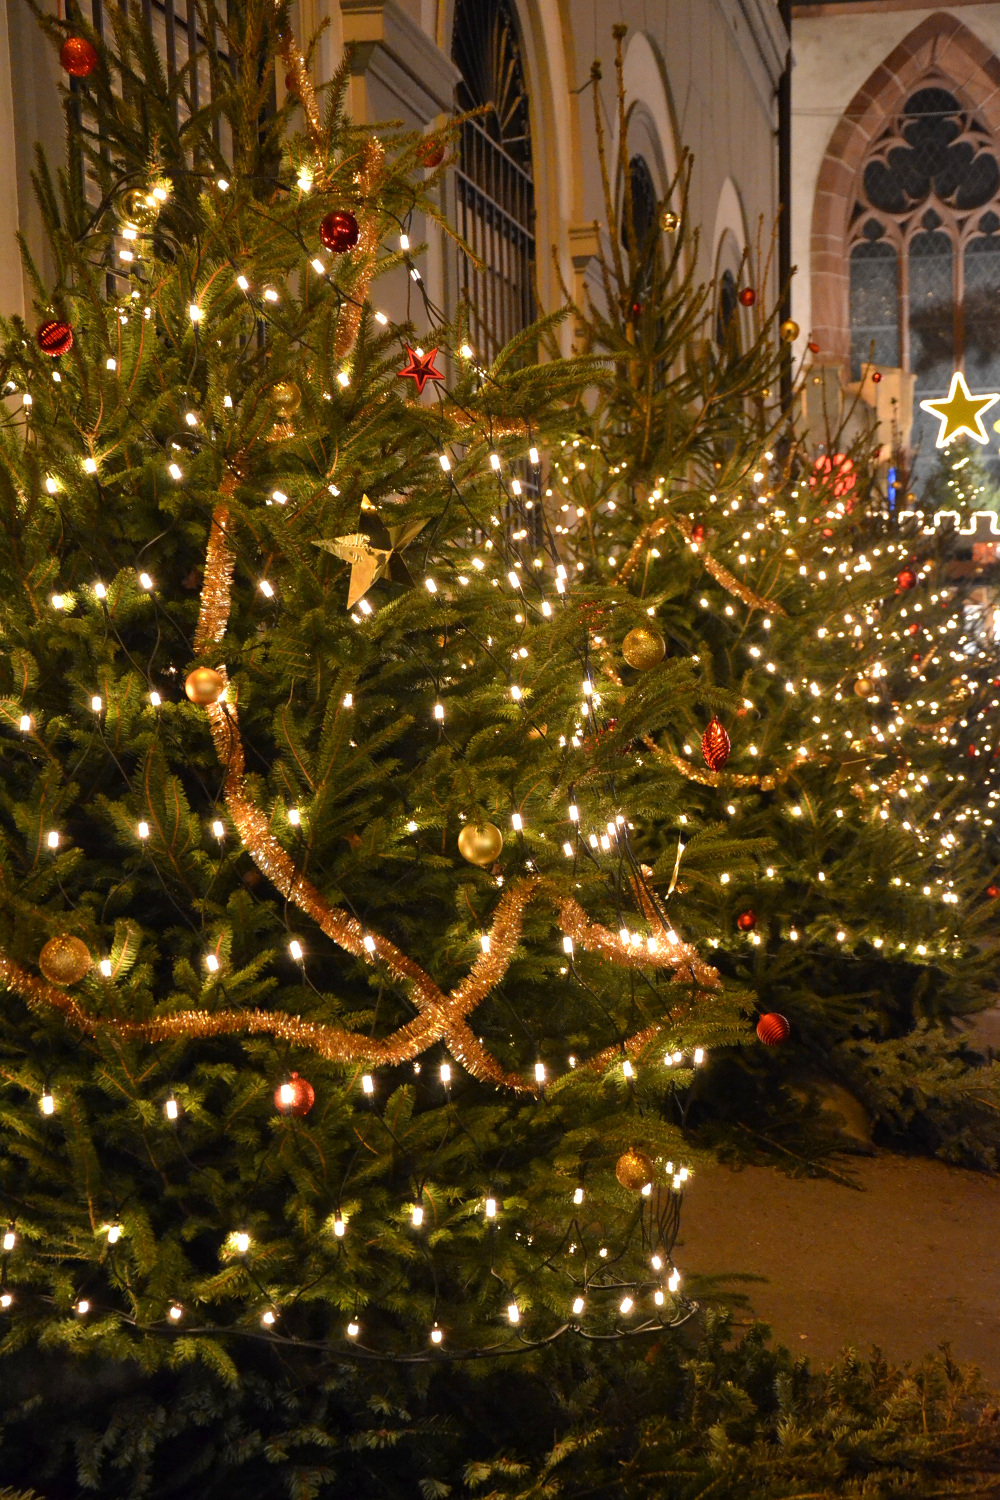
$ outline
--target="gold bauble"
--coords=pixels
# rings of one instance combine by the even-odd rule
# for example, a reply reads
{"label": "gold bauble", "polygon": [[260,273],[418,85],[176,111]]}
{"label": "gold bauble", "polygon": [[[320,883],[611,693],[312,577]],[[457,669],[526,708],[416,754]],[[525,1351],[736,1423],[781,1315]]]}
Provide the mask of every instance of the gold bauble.
{"label": "gold bauble", "polygon": [[656,666],[664,659],[666,648],[664,638],[655,630],[646,626],[638,626],[627,632],[622,645],[622,655],[629,666],[641,670],[647,670]]}
{"label": "gold bauble", "polygon": [[650,1157],[636,1147],[631,1147],[618,1158],[615,1169],[617,1178],[622,1185],[630,1190],[637,1191],[653,1181],[654,1166]]}
{"label": "gold bauble", "polygon": [[466,824],[460,831],[457,842],[460,854],[469,862],[484,867],[491,865],[499,856],[503,846],[503,837],[501,831],[490,822],[480,826]]}
{"label": "gold bauble", "polygon": [[185,692],[191,702],[200,706],[206,706],[217,702],[224,692],[226,685],[224,677],[216,670],[208,667],[200,667],[190,671],[185,680]]}
{"label": "gold bauble", "polygon": [[779,332],[781,340],[787,343],[792,343],[799,336],[800,328],[798,324],[792,319],[786,319],[780,326]]}
{"label": "gold bauble", "polygon": [[159,204],[146,189],[136,187],[128,190],[122,195],[120,208],[122,217],[126,222],[139,228],[147,227],[155,221],[159,210]]}
{"label": "gold bauble", "polygon": [[39,967],[42,973],[50,982],[63,986],[75,984],[86,975],[92,965],[92,957],[85,943],[77,937],[61,933],[48,940],[39,954]]}
{"label": "gold bauble", "polygon": [[287,418],[295,413],[300,407],[302,400],[302,392],[297,383],[291,380],[282,380],[275,383],[270,390],[270,397],[276,408],[279,416]]}
{"label": "gold bauble", "polygon": [[673,233],[678,229],[680,222],[679,215],[669,209],[665,209],[661,214],[660,219],[660,225],[663,231],[669,233]]}
{"label": "gold bauble", "polygon": [[855,682],[854,687],[854,691],[856,695],[862,698],[866,698],[870,696],[874,690],[874,685],[871,679],[864,676],[859,676]]}

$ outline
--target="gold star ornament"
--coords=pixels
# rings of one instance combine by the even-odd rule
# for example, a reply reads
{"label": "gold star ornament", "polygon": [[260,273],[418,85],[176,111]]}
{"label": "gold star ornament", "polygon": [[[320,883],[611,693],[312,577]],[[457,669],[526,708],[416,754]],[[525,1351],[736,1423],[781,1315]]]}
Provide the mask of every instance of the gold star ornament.
{"label": "gold star ornament", "polygon": [[944,448],[956,437],[963,433],[981,444],[988,443],[988,435],[982,421],[982,415],[1000,399],[1000,393],[974,395],[970,392],[962,373],[957,371],[953,373],[948,398],[926,399],[920,402],[921,409],[938,418],[941,424],[936,443],[937,448]]}
{"label": "gold star ornament", "polygon": [[411,587],[413,580],[401,555],[402,551],[427,524],[426,518],[412,519],[395,526],[386,526],[366,494],[361,503],[361,514],[357,532],[336,538],[319,540],[314,544],[349,563],[351,568],[347,608],[352,609],[374,583],[385,577]]}

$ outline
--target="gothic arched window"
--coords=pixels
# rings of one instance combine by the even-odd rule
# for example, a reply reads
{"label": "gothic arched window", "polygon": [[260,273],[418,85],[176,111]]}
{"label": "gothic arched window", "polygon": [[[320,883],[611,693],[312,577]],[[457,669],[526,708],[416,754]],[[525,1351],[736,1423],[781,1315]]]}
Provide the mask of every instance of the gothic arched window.
{"label": "gothic arched window", "polygon": [[[992,135],[973,110],[965,108],[947,86],[930,81],[911,94],[902,109],[870,147],[861,171],[849,228],[851,359],[853,379],[870,363],[900,366],[916,375],[916,401],[947,392],[952,370],[962,368],[973,388],[1000,389],[1000,168]],[[923,449],[932,448],[932,432],[918,426],[913,436]]]}
{"label": "gothic arched window", "polygon": [[457,0],[451,55],[462,74],[458,103],[464,111],[486,106],[486,112],[463,124],[457,176],[458,230],[486,267],[482,271],[466,256],[461,257],[461,286],[476,319],[475,339],[489,356],[534,320],[535,215],[529,111],[516,15],[510,0]]}

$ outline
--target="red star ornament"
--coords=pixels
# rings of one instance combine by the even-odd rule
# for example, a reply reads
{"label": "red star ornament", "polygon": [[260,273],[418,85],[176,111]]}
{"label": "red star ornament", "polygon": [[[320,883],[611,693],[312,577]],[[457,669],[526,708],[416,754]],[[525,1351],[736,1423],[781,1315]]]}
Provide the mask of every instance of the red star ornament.
{"label": "red star ornament", "polygon": [[414,380],[418,394],[422,394],[428,381],[442,383],[446,377],[437,369],[434,361],[439,349],[435,348],[425,354],[419,353],[407,345],[407,353],[409,357],[409,365],[397,373],[399,378],[408,378]]}

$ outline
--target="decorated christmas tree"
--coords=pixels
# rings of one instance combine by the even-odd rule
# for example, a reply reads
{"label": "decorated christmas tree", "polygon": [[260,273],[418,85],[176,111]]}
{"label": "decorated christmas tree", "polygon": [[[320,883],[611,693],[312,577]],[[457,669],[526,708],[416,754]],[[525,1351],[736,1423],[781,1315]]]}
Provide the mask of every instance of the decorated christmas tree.
{"label": "decorated christmas tree", "polygon": [[[206,10],[213,102],[197,107],[186,74],[167,78],[140,18],[110,7],[112,47],[75,22],[45,22],[72,77],[66,171],[36,177],[57,279],[36,278],[36,319],[3,327],[2,526],[2,1060],[3,1347],[29,1397],[7,1407],[8,1473],[60,1485],[72,1471],[107,1493],[227,1493],[234,1464],[246,1494],[319,1493],[325,1483],[412,1493],[517,1440],[550,1442],[565,1390],[608,1390],[608,1374],[697,1313],[673,1255],[684,1185],[696,1156],[684,1123],[727,1120],[736,1102],[774,1087],[762,1058],[828,1056],[874,1011],[890,1033],[977,1002],[989,984],[976,860],[927,843],[940,736],[918,714],[952,664],[909,660],[908,630],[925,567],[887,512],[863,453],[825,469],[799,448],[777,400],[783,355],[768,314],[764,267],[745,270],[740,314],[723,327],[691,268],[683,175],[646,225],[629,199],[627,161],[608,163],[602,304],[575,310],[587,347],[560,359],[553,316],[485,364],[468,342],[467,309],[448,324],[425,298],[409,324],[381,310],[382,279],[401,267],[422,288],[413,216],[430,215],[452,137],[356,130],[342,112],[343,77],[317,99],[282,6],[251,0],[228,17]],[[69,1381],[74,1415],[52,1439],[50,1412]],[[274,69],[287,78],[287,103],[273,108]]]}

